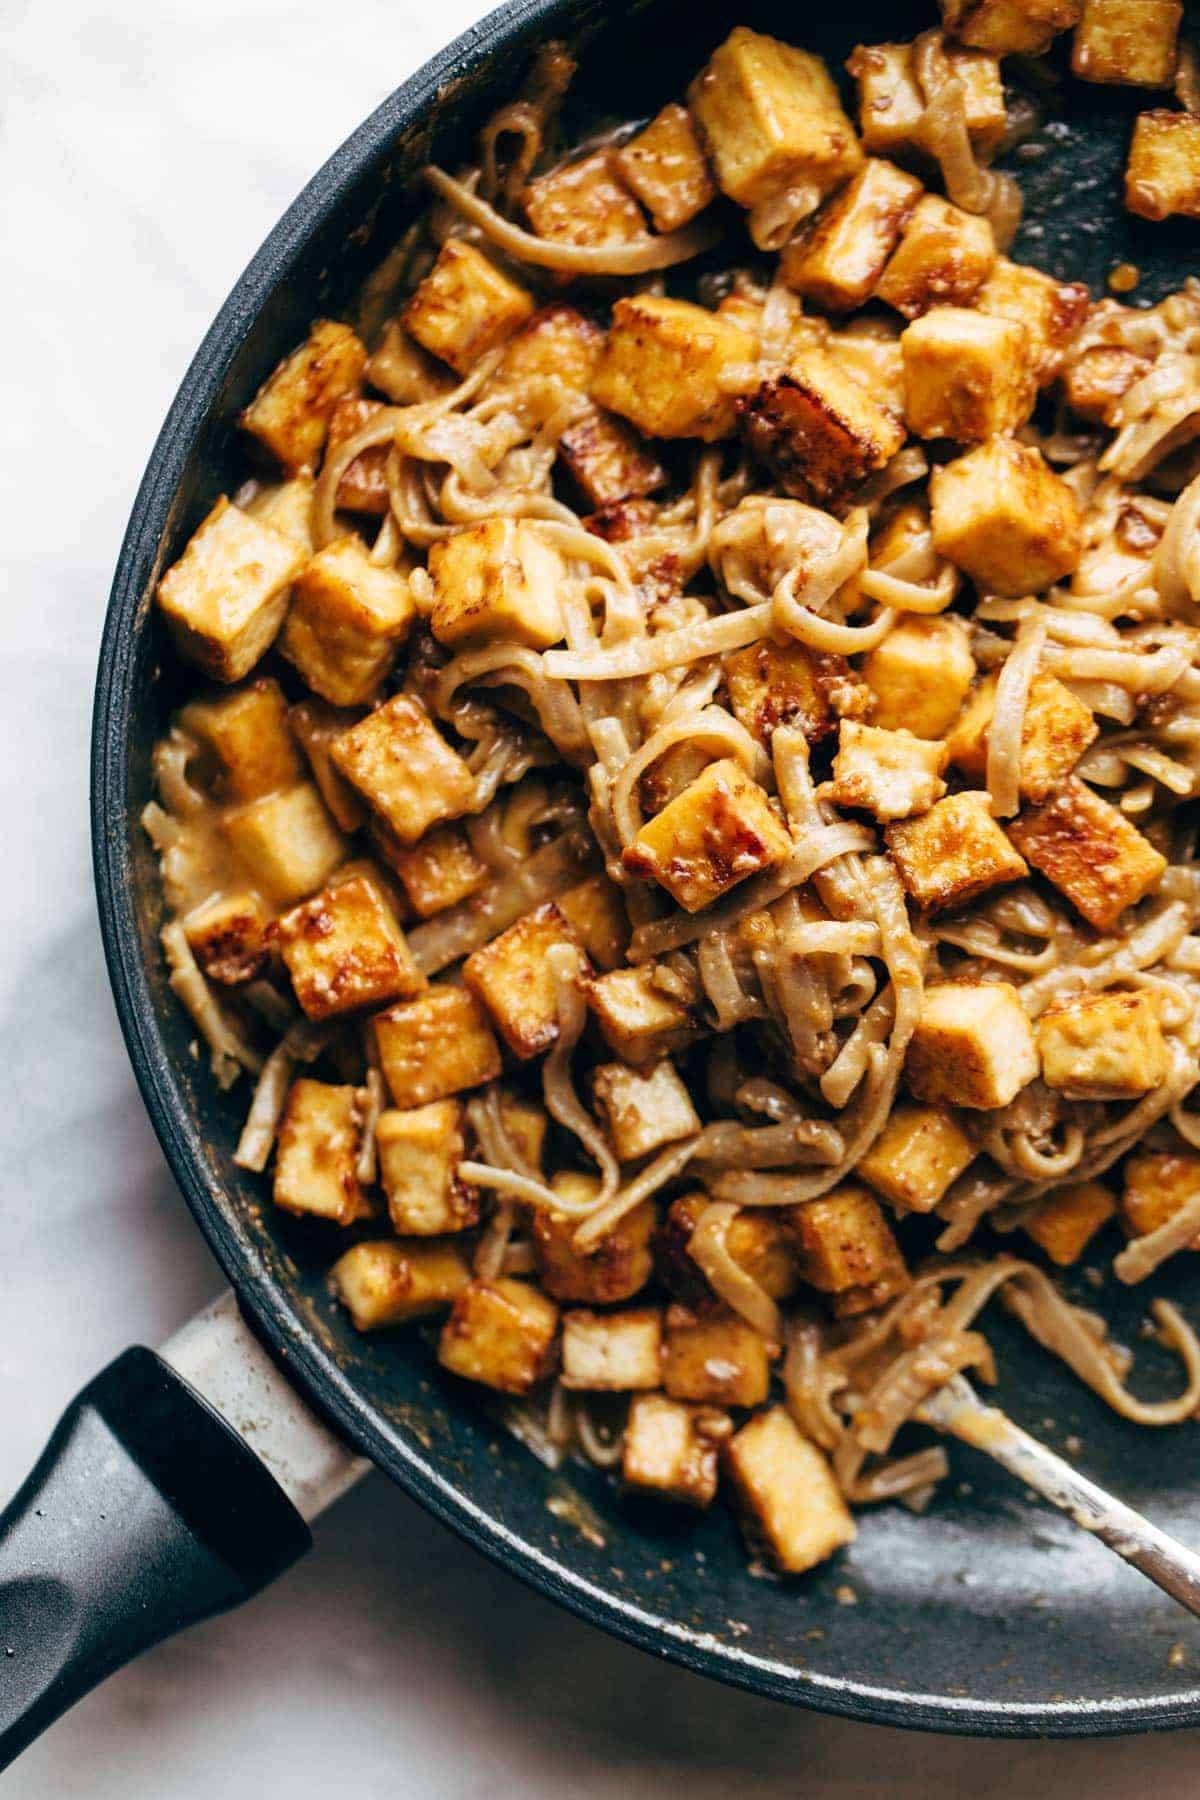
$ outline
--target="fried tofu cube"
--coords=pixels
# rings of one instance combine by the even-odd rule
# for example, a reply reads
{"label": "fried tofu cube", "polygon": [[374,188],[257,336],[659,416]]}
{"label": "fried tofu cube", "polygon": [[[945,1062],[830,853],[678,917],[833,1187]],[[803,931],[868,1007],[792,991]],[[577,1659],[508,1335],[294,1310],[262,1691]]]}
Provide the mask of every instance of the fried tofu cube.
{"label": "fried tofu cube", "polygon": [[723,1406],[756,1407],[767,1398],[770,1380],[770,1356],[767,1341],[748,1323],[726,1307],[697,1314],[684,1306],[672,1305],[667,1310],[662,1369],[663,1387],[671,1399]]}
{"label": "fried tofu cube", "polygon": [[732,434],[736,421],[735,395],[722,387],[721,375],[729,366],[754,364],[758,353],[757,337],[729,319],[686,301],[648,294],[622,296],[614,305],[611,329],[591,386],[591,397],[598,404],[627,419],[647,437],[696,438],[711,442]]}
{"label": "fried tofu cube", "polygon": [[1029,338],[1023,325],[963,308],[935,307],[907,327],[901,338],[906,384],[906,418],[911,433],[922,438],[974,442],[1013,432],[1031,416],[1037,397],[1037,385],[1031,360]]}
{"label": "fried tofu cube", "polygon": [[786,493],[815,506],[839,508],[869,475],[884,466],[905,442],[904,426],[828,351],[814,347],[803,350],[783,372],[764,379],[746,402],[742,420],[743,435],[750,450],[772,472]]}
{"label": "fried tofu cube", "polygon": [[804,1573],[856,1539],[856,1527],[824,1453],[800,1432],[785,1408],[778,1405],[750,1420],[729,1442],[724,1465],[734,1487],[738,1508],[751,1544],[763,1546],[775,1566],[785,1574]]}
{"label": "fried tofu cube", "polygon": [[509,341],[495,373],[481,391],[483,398],[502,393],[511,407],[531,423],[543,423],[561,408],[567,395],[586,395],[605,344],[604,328],[576,308],[561,301],[539,309]]}
{"label": "fried tofu cube", "polygon": [[1116,1202],[1111,1192],[1098,1181],[1083,1181],[1057,1188],[1022,1226],[1025,1232],[1057,1266],[1066,1267],[1077,1262],[1093,1237],[1116,1212]]}
{"label": "fried tofu cube", "polygon": [[[857,46],[846,65],[858,88],[860,130],[864,147],[870,155],[892,156],[925,153],[924,124],[926,105],[915,71],[912,42]],[[984,154],[996,148],[1005,133],[1007,118],[1003,85],[997,58],[983,52],[950,45],[944,48],[950,70],[964,86],[966,124],[973,148]]]}
{"label": "fried tofu cube", "polygon": [[270,957],[269,917],[262,903],[254,893],[241,891],[206,901],[185,916],[182,922],[188,944],[198,964],[207,978],[222,985],[235,985],[252,979],[262,972]]}
{"label": "fried tofu cube", "polygon": [[1200,117],[1187,112],[1154,109],[1137,116],[1125,174],[1125,206],[1130,212],[1153,221],[1161,221],[1171,216],[1200,217]]}
{"label": "fried tofu cube", "polygon": [[[1019,784],[1021,797],[1036,801],[1045,800],[1069,773],[1100,732],[1090,708],[1053,675],[1036,674],[1030,685],[1021,734]],[[950,759],[966,776],[982,780],[986,774],[989,735],[998,677],[994,672],[984,677],[970,697],[946,742]]]}
{"label": "fried tofu cube", "polygon": [[1116,409],[1121,399],[1151,366],[1149,358],[1133,350],[1117,345],[1096,344],[1080,351],[1066,362],[1062,376],[1062,391],[1067,404],[1074,413],[1088,422],[1113,426],[1116,421]]}
{"label": "fried tofu cube", "polygon": [[976,1148],[953,1112],[943,1108],[902,1103],[895,1106],[878,1138],[857,1165],[856,1172],[901,1213],[931,1213],[976,1156]]}
{"label": "fried tofu cube", "polygon": [[317,320],[304,343],[279,364],[241,415],[240,424],[272,453],[289,473],[314,466],[326,441],[331,416],[339,400],[358,391],[367,360],[366,348],[349,326],[329,320]]}
{"label": "fried tofu cube", "polygon": [[300,784],[250,803],[225,816],[223,831],[236,855],[269,900],[285,907],[317,891],[347,855],[347,845],[325,808],[317,789],[311,783]]}
{"label": "fried tofu cube", "polygon": [[1111,931],[1127,907],[1134,905],[1157,886],[1167,866],[1166,859],[1125,816],[1076,777],[1071,775],[1043,805],[1026,807],[1008,825],[1009,836],[1021,854],[1065,896],[1088,923],[1101,931]]}
{"label": "fried tofu cube", "polygon": [[393,664],[398,647],[407,638],[417,613],[406,577],[397,570],[372,564],[365,543],[352,533],[335,541],[313,558],[295,583],[293,602],[279,640],[280,651],[296,667],[309,687],[333,705],[346,707],[369,703]]}
{"label": "fried tofu cube", "polygon": [[822,1293],[843,1296],[853,1291],[873,1297],[856,1311],[885,1301],[907,1288],[909,1278],[902,1254],[876,1196],[859,1183],[846,1183],[820,1198],[786,1209],[785,1224],[800,1246],[800,1277]]}
{"label": "fried tofu cube", "polygon": [[625,421],[592,406],[563,432],[558,443],[559,456],[590,508],[602,508],[655,492],[666,484],[669,474]]}
{"label": "fried tofu cube", "polygon": [[649,235],[642,211],[622,180],[613,150],[605,148],[572,162],[564,163],[527,184],[522,195],[522,205],[534,233],[539,237],[579,245],[634,243],[645,241]]}
{"label": "fried tofu cube", "polygon": [[1066,354],[1087,316],[1090,302],[1088,289],[1084,283],[1061,282],[1035,268],[1014,262],[1001,256],[973,302],[979,313],[1023,325],[1029,337],[1029,353],[1039,386],[1047,384],[1060,374]]}
{"label": "fried tofu cube", "polygon": [[666,1058],[652,1070],[642,1074],[620,1062],[603,1065],[593,1076],[594,1094],[605,1118],[613,1146],[620,1161],[632,1161],[700,1130],[700,1121],[688,1092],[670,1060]]}
{"label": "fried tofu cube", "polygon": [[[531,1217],[534,1255],[540,1283],[556,1299],[590,1305],[607,1305],[629,1299],[646,1285],[654,1269],[651,1243],[658,1219],[653,1203],[646,1200],[622,1218],[588,1253],[577,1250],[572,1242],[580,1224],[579,1218],[538,1208]],[[555,1176],[552,1186],[566,1202],[581,1202],[595,1195],[599,1186],[596,1178],[567,1171]]]}
{"label": "fried tofu cube", "polygon": [[993,888],[1022,878],[1029,870],[991,814],[988,793],[969,791],[946,796],[921,817],[888,826],[884,836],[907,892],[921,909],[939,912],[965,905]]}
{"label": "fried tofu cube", "polygon": [[559,1038],[559,1015],[555,976],[548,954],[560,946],[573,956],[578,982],[591,972],[577,936],[557,906],[552,901],[537,908],[466,958],[462,970],[464,984],[484,1005],[508,1047],[522,1061],[546,1052]]}
{"label": "fried tofu cube", "polygon": [[298,544],[269,525],[260,522],[222,497],[193,535],[184,552],[158,583],[157,601],[179,653],[213,679],[228,684],[242,679],[269,649],[283,623],[294,579],[304,565],[305,554]]}
{"label": "fried tofu cube", "polygon": [[403,934],[378,884],[363,874],[327,887],[312,899],[282,916],[278,924],[279,948],[300,1004],[308,1019],[323,1020],[362,1008],[412,998],[425,988],[425,979],[415,964]]}
{"label": "fried tofu cube", "polygon": [[1177,40],[1184,9],[1181,0],[1083,0],[1082,16],[1075,33],[1072,58],[1072,72],[1084,81],[1156,88],[1168,88],[1174,80],[1177,58]]}
{"label": "fried tofu cube", "polygon": [[1080,16],[1082,0],[941,0],[945,29],[962,42],[1002,56],[1013,54],[1041,55],[1048,49],[1054,37],[1076,25]]}
{"label": "fried tofu cube", "polygon": [[[731,1260],[774,1300],[786,1299],[795,1291],[800,1276],[796,1247],[781,1223],[781,1209],[745,1208],[725,1227],[724,1242]],[[691,1239],[711,1203],[706,1192],[700,1191],[673,1200],[655,1242],[656,1267],[660,1280],[680,1302],[698,1312],[716,1302],[712,1289],[689,1250]]]}
{"label": "fried tofu cube", "polygon": [[531,1284],[503,1277],[490,1281],[475,1279],[457,1294],[440,1336],[438,1354],[442,1366],[460,1376],[505,1393],[525,1395],[554,1372],[557,1361],[558,1307]]}
{"label": "fried tofu cube", "polygon": [[602,1315],[590,1310],[576,1310],[563,1315],[562,1380],[565,1388],[587,1391],[627,1392],[658,1389],[661,1379],[662,1315],[658,1308],[649,1307]]}
{"label": "fried tofu cube", "polygon": [[661,110],[651,122],[616,153],[615,163],[623,181],[647,210],[657,231],[668,234],[684,227],[713,201],[716,191],[708,163],[687,108],[673,102]]}
{"label": "fried tofu cube", "polygon": [[218,773],[217,790],[221,797],[236,801],[253,800],[298,782],[304,771],[288,719],[287,702],[276,680],[262,678],[213,700],[191,702],[179,715],[179,723],[214,758]]}
{"label": "fried tofu cube", "polygon": [[438,641],[450,646],[481,644],[496,639],[542,650],[560,641],[564,629],[558,593],[565,573],[561,555],[536,522],[497,516],[468,527],[432,544],[429,554],[429,571],[435,588],[430,626]]}
{"label": "fried tofu cube", "polygon": [[372,1209],[356,1174],[362,1127],[358,1089],[350,1086],[336,1086],[301,1077],[292,1084],[278,1131],[273,1184],[273,1203],[283,1210],[345,1226],[371,1214]]}
{"label": "fried tofu cube", "polygon": [[897,246],[875,288],[874,296],[912,320],[937,305],[966,306],[972,301],[992,271],[997,256],[992,228],[985,218],[965,212],[937,195],[927,194],[920,199],[911,214]]}
{"label": "fried tofu cube", "polygon": [[398,849],[390,860],[413,910],[422,919],[431,917],[477,892],[488,878],[488,870],[475,854],[465,833],[456,825],[446,825],[430,831],[410,848]]}
{"label": "fried tofu cube", "polygon": [[556,904],[579,939],[591,963],[603,972],[621,967],[630,939],[631,931],[621,891],[605,874],[590,876],[558,897]]}
{"label": "fried tofu cube", "polygon": [[308,556],[314,551],[312,510],[316,479],[309,471],[303,471],[286,481],[261,485],[245,503],[243,510],[262,524],[270,527],[294,543]]}
{"label": "fried tofu cube", "polygon": [[622,1478],[630,1490],[706,1509],[717,1493],[720,1445],[730,1434],[732,1427],[728,1415],[716,1409],[683,1404],[656,1393],[639,1393],[632,1399],[624,1435]]}
{"label": "fried tofu cube", "polygon": [[330,753],[331,743],[360,721],[361,713],[355,709],[336,709],[315,697],[294,704],[288,711],[289,724],[307,759],[315,782],[325,803],[340,829],[350,834],[365,825],[367,810],[334,767]]}
{"label": "fried tofu cube", "polygon": [[465,762],[446,742],[418,699],[400,693],[334,740],[329,751],[336,769],[381,819],[402,847],[416,843],[431,826],[461,816],[471,805],[476,784]]}
{"label": "fried tofu cube", "polygon": [[[1200,1192],[1200,1156],[1185,1152],[1159,1152],[1143,1150],[1127,1159],[1124,1170],[1124,1188],[1120,1204],[1121,1222],[1131,1237],[1144,1236],[1165,1224]],[[1190,1250],[1200,1249],[1200,1237],[1185,1246]]]}
{"label": "fried tofu cube", "polygon": [[461,238],[450,238],[443,244],[433,267],[418,287],[401,313],[402,324],[419,345],[463,376],[489,351],[506,341],[534,313],[534,302],[528,291],[505,276],[485,254]]}
{"label": "fried tofu cube", "polygon": [[394,1106],[403,1109],[419,1108],[498,1078],[502,1069],[501,1053],[481,1005],[466,989],[438,984],[413,1000],[395,1006],[375,1017],[374,1028],[381,1066]]}
{"label": "fried tofu cube", "polygon": [[499,1097],[500,1116],[509,1141],[534,1171],[541,1171],[545,1140],[549,1124],[548,1114],[543,1107],[506,1090],[501,1090]]}
{"label": "fried tofu cube", "polygon": [[849,183],[832,196],[780,254],[780,276],[789,288],[832,312],[856,310],[868,301],[924,188],[919,180],[889,162],[873,158],[865,162]]}
{"label": "fried tofu cube", "polygon": [[452,1243],[400,1242],[394,1239],[359,1243],[343,1254],[330,1271],[330,1290],[349,1311],[353,1324],[361,1332],[398,1326],[447,1308],[471,1280],[471,1268],[460,1247]]}
{"label": "fried tofu cube", "polygon": [[1051,1005],[1038,1019],[1036,1031],[1044,1084],[1075,1100],[1112,1101],[1136,1098],[1159,1086],[1168,1074],[1169,1056],[1161,1027],[1157,995],[1147,992],[1072,993]]}
{"label": "fried tofu cube", "polygon": [[797,641],[778,642],[766,637],[726,657],[724,667],[730,706],[739,722],[768,749],[774,732],[781,725],[796,726],[813,745],[834,731],[837,724],[829,700],[830,677],[849,685],[853,675],[848,664],[831,670],[828,665],[842,660],[818,657]]}
{"label": "fried tofu cube", "polygon": [[1026,1085],[1038,1077],[1039,1061],[1033,1031],[1016,989],[1007,982],[985,983],[944,982],[925,989],[921,1017],[908,1048],[905,1072],[906,1084],[919,1101],[987,1111],[1007,1106]]}
{"label": "fried tofu cube", "polygon": [[1042,591],[1075,570],[1082,553],[1082,516],[1074,491],[1055,473],[1037,448],[997,437],[934,471],[930,481],[932,531],[936,550],[965,572],[980,588],[1013,597]]}
{"label": "fried tofu cube", "polygon": [[[349,466],[339,481],[335,498],[337,508],[373,516],[384,516],[389,505],[386,470],[391,445],[385,442],[362,451]],[[327,457],[331,455],[385,409],[382,402],[357,396],[348,396],[338,401],[330,418],[326,444]]]}
{"label": "fried tofu cube", "polygon": [[862,674],[875,699],[872,720],[883,729],[906,729],[922,739],[940,739],[958,715],[976,671],[964,622],[952,615],[904,618],[863,661]]}
{"label": "fried tofu cube", "polygon": [[466,1154],[464,1127],[465,1110],[461,1101],[450,1098],[408,1111],[386,1110],[378,1118],[376,1133],[380,1177],[393,1227],[401,1235],[428,1237],[470,1229],[478,1223],[480,1211],[478,1191],[459,1176],[458,1169]]}
{"label": "fried tofu cube", "polygon": [[946,793],[946,784],[939,775],[946,762],[946,746],[938,741],[920,738],[905,729],[888,730],[847,720],[842,722],[838,753],[834,761],[830,796],[838,806],[867,809],[881,822],[903,819],[926,811]]}
{"label": "fried tofu cube", "polygon": [[385,324],[377,346],[368,359],[365,371],[366,381],[396,405],[409,405],[436,399],[451,391],[455,384],[452,375],[410,336],[399,319],[392,319]]}
{"label": "fried tofu cube", "polygon": [[694,912],[706,906],[746,878],[785,859],[793,848],[790,834],[771,809],[766,794],[731,757],[710,764],[689,787],[640,830],[622,854],[622,864],[632,874],[659,882],[686,911]]}
{"label": "fried tofu cube", "polygon": [[697,1025],[684,1003],[655,985],[653,964],[643,964],[628,968],[618,968],[593,979],[587,986],[588,1002],[604,1038],[614,1053],[635,1067],[643,1067],[688,1046],[697,1035]]}

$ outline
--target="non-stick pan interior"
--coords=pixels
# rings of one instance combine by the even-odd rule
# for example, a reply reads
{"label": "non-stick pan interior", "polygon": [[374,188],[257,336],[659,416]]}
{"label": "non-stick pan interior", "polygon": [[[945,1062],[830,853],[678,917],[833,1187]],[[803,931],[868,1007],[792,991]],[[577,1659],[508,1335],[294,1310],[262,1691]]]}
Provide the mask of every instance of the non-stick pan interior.
{"label": "non-stick pan interior", "polygon": [[[571,125],[645,114],[675,95],[736,17],[826,53],[837,67],[855,44],[909,36],[932,21],[933,5],[720,6],[700,0],[644,0],[627,7],[536,0],[502,10],[394,96],[307,189],[240,283],[197,359],[162,435],[137,504],[114,590],[98,686],[95,809],[98,886],[114,985],[139,1079],[178,1180],[257,1323],[317,1400],[390,1474],[500,1559],[589,1616],[691,1666],[794,1700],[886,1721],[964,1730],[1086,1732],[1139,1728],[1200,1718],[1200,1629],[1146,1583],[971,1452],[953,1450],[954,1477],[922,1518],[893,1505],[863,1516],[854,1550],[796,1584],[782,1584],[751,1568],[725,1510],[687,1521],[623,1502],[608,1479],[589,1469],[545,1470],[460,1386],[440,1374],[426,1343],[412,1334],[360,1339],[329,1300],[323,1284],[335,1239],[272,1213],[261,1183],[230,1162],[246,1096],[221,1096],[191,1051],[192,1030],[166,989],[155,933],[161,916],[153,861],[136,819],[150,793],[149,752],[179,691],[147,605],[154,578],[214,499],[245,473],[233,420],[260,380],[320,311],[354,316],[358,293],[413,215],[412,173],[431,152],[452,163],[489,107],[512,92],[539,37],[564,35],[583,51]],[[1012,160],[1029,205],[1016,254],[1102,291],[1108,269],[1125,260],[1142,270],[1139,298],[1157,298],[1189,273],[1196,229],[1144,225],[1120,210],[1120,172],[1135,100],[1066,81],[1048,90],[1049,124]],[[1001,1318],[994,1323],[1003,1402],[1017,1418],[1184,1539],[1193,1538],[1200,1481],[1193,1428],[1155,1435],[1120,1422]],[[1142,1336],[1145,1296],[1121,1290],[1103,1271],[1114,1245],[1103,1243],[1096,1279],[1075,1273],[1068,1285],[1116,1319],[1116,1337],[1138,1349],[1147,1392],[1165,1391],[1173,1376],[1167,1357]],[[1195,1284],[1184,1258],[1165,1290],[1186,1301]]]}

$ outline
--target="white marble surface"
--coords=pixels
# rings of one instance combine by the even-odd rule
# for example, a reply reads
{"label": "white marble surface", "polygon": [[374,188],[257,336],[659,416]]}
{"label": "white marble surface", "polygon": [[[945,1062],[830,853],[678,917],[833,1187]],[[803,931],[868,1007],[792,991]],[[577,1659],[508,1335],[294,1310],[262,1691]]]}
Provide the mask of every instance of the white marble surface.
{"label": "white marble surface", "polygon": [[[251,252],[309,173],[394,83],[480,10],[475,0],[120,0],[6,0],[0,8],[0,189],[6,198],[0,277],[5,402],[0,409],[4,576],[0,753],[6,877],[0,884],[0,1065],[6,1070],[0,1121],[0,1495],[18,1482],[62,1403],[102,1361],[131,1341],[158,1342],[217,1288],[217,1273],[169,1179],[138,1102],[111,1010],[93,912],[87,838],[87,744],[93,663],[112,564],[133,492],[162,415],[203,329]],[[964,1744],[869,1730],[800,1715],[701,1683],[590,1632],[496,1572],[375,1477],[320,1527],[316,1553],[246,1611],[195,1630],[124,1672],[82,1705],[7,1776],[11,1800],[325,1798],[333,1784],[358,1796],[653,1796],[683,1782],[691,1795],[919,1796],[937,1792],[1022,1798],[1043,1787],[1116,1800],[1152,1789],[1157,1800],[1194,1795],[1197,1737],[1080,1746]]]}

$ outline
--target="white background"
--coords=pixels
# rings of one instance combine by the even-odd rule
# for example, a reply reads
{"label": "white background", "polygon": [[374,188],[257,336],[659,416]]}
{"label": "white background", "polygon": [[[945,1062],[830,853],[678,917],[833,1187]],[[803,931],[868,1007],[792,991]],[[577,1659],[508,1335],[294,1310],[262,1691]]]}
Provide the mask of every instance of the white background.
{"label": "white background", "polygon": [[[386,92],[480,10],[473,0],[75,0],[0,0],[0,384],[0,467],[3,634],[0,638],[0,1070],[0,1499],[22,1477],[62,1404],[101,1363],[131,1341],[159,1342],[219,1286],[217,1273],[168,1177],[134,1090],[110,1005],[95,922],[88,860],[87,745],[94,660],[112,566],[133,493],[162,416],[203,330],[248,258],[306,178]],[[357,1796],[649,1796],[679,1788],[691,1797],[987,1795],[1194,1796],[1197,1736],[1091,1745],[960,1744],[826,1722],[715,1688],[599,1637],[494,1571],[376,1476],[320,1526],[315,1554],[247,1610],[195,1630],[124,1672],[72,1713],[6,1777],[5,1800],[325,1800],[332,1789]]]}

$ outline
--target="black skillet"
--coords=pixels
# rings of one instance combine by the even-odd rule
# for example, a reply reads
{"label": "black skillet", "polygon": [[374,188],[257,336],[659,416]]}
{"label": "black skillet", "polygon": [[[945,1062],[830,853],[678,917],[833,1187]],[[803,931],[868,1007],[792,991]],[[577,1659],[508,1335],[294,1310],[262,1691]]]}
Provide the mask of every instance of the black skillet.
{"label": "black skillet", "polygon": [[[216,319],[170,411],[136,501],[109,605],[96,691],[92,804],[98,904],[114,992],[137,1079],[170,1165],[256,1333],[323,1417],[413,1496],[502,1565],[586,1618],[669,1660],[764,1694],[869,1721],[965,1733],[1085,1735],[1176,1726],[1200,1721],[1200,1626],[1064,1520],[1037,1507],[985,1459],[954,1448],[954,1479],[921,1519],[894,1505],[863,1516],[854,1551],[793,1585],[754,1576],[727,1512],[685,1522],[629,1506],[595,1470],[546,1471],[438,1369],[417,1337],[358,1338],[324,1291],[331,1241],[264,1208],[261,1184],[230,1161],[245,1098],[222,1096],[187,1050],[193,1032],[167,990],[156,939],[160,908],[153,858],[136,820],[151,791],[150,750],[181,690],[150,611],[152,585],[219,492],[237,485],[244,468],[234,418],[266,373],[320,312],[354,317],[359,292],[420,204],[408,178],[431,155],[453,164],[488,111],[512,93],[538,40],[565,35],[583,54],[568,127],[648,113],[679,91],[736,17],[842,60],[854,44],[909,36],[931,22],[932,6],[884,4],[804,9],[760,0],[733,9],[704,0],[641,0],[618,9],[590,0],[512,0],[404,84],[326,165],[275,229]],[[306,1547],[307,1528],[246,1446],[148,1351],[132,1352],[103,1374],[67,1414],[37,1472],[0,1521],[0,1765],[102,1675],[169,1631],[251,1594]],[[1120,171],[1136,97],[1065,82],[1050,99],[1051,124],[1012,161],[1026,191],[1027,221],[1014,253],[1101,291],[1116,262],[1138,265],[1143,300],[1175,288],[1192,267],[1195,228],[1142,225],[1120,209]],[[1200,1485],[1191,1431],[1152,1433],[1126,1426],[1000,1319],[1001,1403],[1038,1434],[1070,1449],[1087,1472],[1187,1540]],[[1102,1294],[1079,1277],[1076,1288],[1115,1317],[1118,1336],[1140,1347],[1150,1392],[1173,1379],[1165,1357],[1138,1337],[1145,1301],[1104,1279]],[[1185,1272],[1164,1286],[1187,1301]]]}

